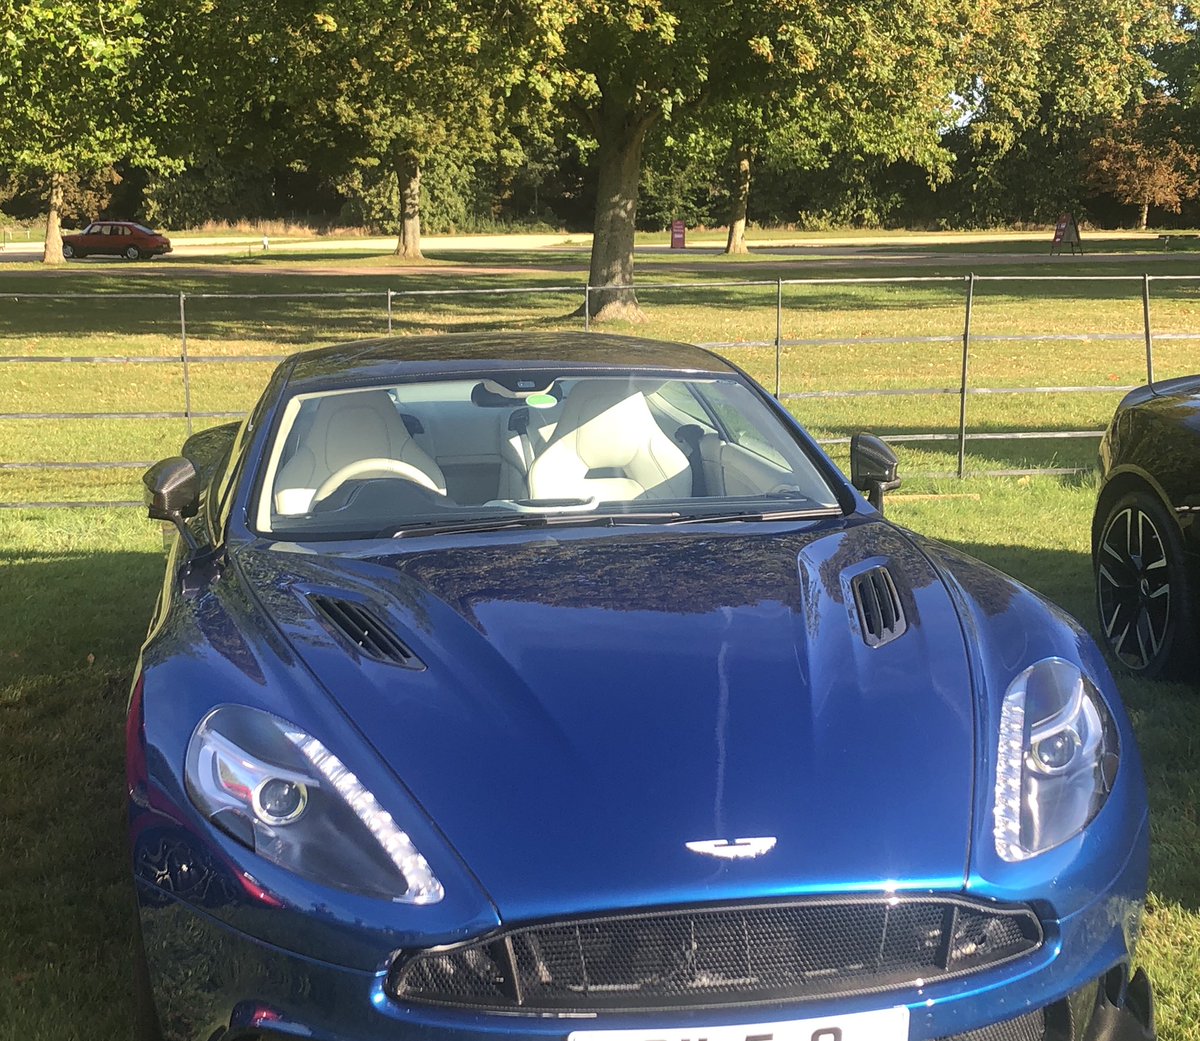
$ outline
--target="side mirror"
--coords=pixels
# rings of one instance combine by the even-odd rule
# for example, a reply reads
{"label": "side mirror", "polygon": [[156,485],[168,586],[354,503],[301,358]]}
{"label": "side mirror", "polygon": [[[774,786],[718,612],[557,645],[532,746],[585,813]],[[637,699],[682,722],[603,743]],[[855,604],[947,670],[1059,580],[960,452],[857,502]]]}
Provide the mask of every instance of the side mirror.
{"label": "side mirror", "polygon": [[200,547],[197,540],[185,523],[185,519],[196,515],[199,504],[200,483],[198,474],[192,462],[184,457],[176,456],[162,460],[147,470],[143,476],[145,502],[150,519],[172,522],[179,531],[189,549],[194,552]]}
{"label": "side mirror", "polygon": [[852,436],[850,452],[851,458],[851,483],[857,489],[865,493],[871,505],[883,512],[883,493],[900,487],[901,481],[897,474],[898,460],[894,452],[881,438],[869,433],[857,433]]}

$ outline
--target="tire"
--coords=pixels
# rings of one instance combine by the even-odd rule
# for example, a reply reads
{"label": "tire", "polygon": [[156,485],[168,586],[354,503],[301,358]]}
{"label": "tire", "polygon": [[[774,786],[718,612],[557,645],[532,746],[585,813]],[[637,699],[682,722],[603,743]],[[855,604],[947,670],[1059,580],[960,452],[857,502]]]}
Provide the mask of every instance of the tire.
{"label": "tire", "polygon": [[140,918],[135,901],[133,912],[133,932],[134,944],[132,970],[132,996],[133,1000],[132,1041],[164,1041],[154,1001],[140,923]]}
{"label": "tire", "polygon": [[76,251],[72,245],[64,243],[62,247],[62,251],[64,259],[72,259],[76,257]]}
{"label": "tire", "polygon": [[1102,635],[1112,656],[1131,674],[1152,678],[1174,677],[1188,672],[1196,661],[1196,582],[1189,570],[1178,522],[1157,496],[1140,490],[1120,497],[1108,510],[1101,529],[1094,562],[1096,601]]}
{"label": "tire", "polygon": [[124,256],[131,261],[141,260],[143,255],[138,247],[133,245],[131,245],[124,250]]}

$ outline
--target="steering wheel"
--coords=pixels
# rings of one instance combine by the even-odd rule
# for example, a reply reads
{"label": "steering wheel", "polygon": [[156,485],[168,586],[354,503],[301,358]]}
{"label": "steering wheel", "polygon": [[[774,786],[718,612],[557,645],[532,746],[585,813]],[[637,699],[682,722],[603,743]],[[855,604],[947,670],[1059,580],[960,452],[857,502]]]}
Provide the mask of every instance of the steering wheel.
{"label": "steering wheel", "polygon": [[442,496],[447,493],[438,487],[430,476],[414,465],[395,459],[383,457],[357,459],[341,467],[324,480],[315,492],[312,502],[315,503],[326,498],[347,481],[370,472],[379,472],[379,476],[393,476],[413,482]]}

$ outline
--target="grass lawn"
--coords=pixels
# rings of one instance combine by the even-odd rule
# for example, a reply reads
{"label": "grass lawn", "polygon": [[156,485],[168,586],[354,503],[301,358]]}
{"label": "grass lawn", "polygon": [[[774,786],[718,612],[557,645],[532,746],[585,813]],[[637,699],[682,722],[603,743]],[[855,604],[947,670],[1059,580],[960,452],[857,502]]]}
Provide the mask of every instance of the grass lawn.
{"label": "grass lawn", "polygon": [[[142,265],[88,261],[53,273],[21,266],[0,270],[0,356],[104,355],[179,358],[179,292],[186,293],[187,343],[192,358],[246,355],[277,357],[306,346],[387,332],[387,290],[550,288],[582,283],[586,255],[575,251],[505,252],[503,273],[489,267],[497,255],[455,251],[434,257],[454,264],[454,270],[379,267],[378,257],[309,254],[302,261],[277,255],[237,264],[222,259]],[[784,286],[782,336],[805,343],[783,349],[780,386],[784,393],[929,388],[952,391],[959,386],[965,286],[956,281],[933,283]],[[1121,388],[1145,381],[1140,284],[1135,281],[1064,282],[980,281],[976,286],[970,385],[993,389],[1049,385]],[[802,277],[913,274],[911,266],[761,255],[732,267],[720,256],[679,258],[654,253],[640,259],[645,323],[609,329],[664,338],[730,344],[722,349],[770,387],[774,382],[774,350],[746,345],[775,336],[775,285],[739,286],[736,281]],[[182,411],[185,398],[180,364],[57,365],[4,363],[0,412]],[[149,461],[173,450],[186,430],[182,420],[26,421],[0,418],[0,463]],[[515,292],[481,296],[396,296],[391,321],[397,335],[502,327],[529,331],[581,328],[573,312],[583,294]],[[956,434],[958,399],[953,394],[807,399],[788,403],[819,438],[837,440],[868,426],[885,435]],[[1057,432],[1101,429],[1121,391],[1072,395],[975,395],[968,401],[968,426],[976,436],[1013,430]],[[72,498],[125,501],[137,491],[135,470],[15,470],[0,465],[0,502],[58,500],[68,487]],[[972,440],[967,470],[1088,466],[1094,458],[1095,439]],[[191,366],[192,409],[199,412],[239,411],[249,407],[265,380],[270,363],[216,365],[200,359]],[[1154,282],[1152,323],[1157,335],[1200,332],[1200,282]],[[1038,256],[983,268],[986,277],[1037,274],[1139,275],[1144,266],[1136,256],[1097,267],[1087,258]],[[908,472],[946,473],[958,464],[953,442],[896,443]],[[1158,378],[1194,370],[1197,340],[1162,340],[1155,345]],[[936,245],[922,254],[938,264],[918,273],[961,277],[971,266]],[[1193,274],[1198,255],[1181,252],[1160,260],[1154,275]],[[1039,334],[1085,336],[1072,341],[988,339]],[[22,293],[80,294],[73,299],[45,299]],[[372,294],[316,298],[312,293]],[[812,343],[866,337],[857,343]]]}
{"label": "grass lawn", "polygon": [[[122,719],[131,669],[161,578],[161,541],[158,530],[133,510],[0,512],[0,730],[6,755],[0,758],[0,791],[4,792],[0,841],[7,852],[0,900],[0,985],[0,1041],[94,1041],[123,1038],[127,1034],[128,902],[122,816]],[[1160,1036],[1175,1041],[1200,1040],[1200,861],[1200,826],[1196,811],[1200,794],[1200,699],[1187,687],[1122,681],[1122,690],[1135,722],[1150,783],[1153,815],[1152,887],[1139,957],[1151,975],[1158,995]],[[892,519],[960,547],[1015,575],[1090,622],[1090,570],[1086,541],[1094,490],[1086,480],[1029,479],[926,483],[921,490],[979,497],[906,501],[901,492],[888,507]]]}
{"label": "grass lawn", "polygon": [[[0,511],[0,813],[0,843],[6,851],[0,905],[0,1041],[106,1041],[127,1036],[128,902],[122,816],[122,724],[130,672],[162,576],[160,533],[135,510]],[[581,284],[586,255],[536,252],[505,257],[510,274],[379,269],[374,259],[358,257],[128,266],[96,262],[49,273],[17,265],[0,269],[0,355],[179,355],[178,299],[120,301],[116,292],[187,292],[189,350],[193,355],[282,354],[305,346],[384,332],[383,299],[297,300],[203,299],[203,292],[285,292]],[[1193,688],[1122,681],[1150,780],[1154,819],[1151,892],[1140,954],[1158,992],[1160,1037],[1200,1041],[1200,755],[1200,699]],[[1025,581],[1092,624],[1087,534],[1095,492],[1088,478],[910,479],[888,507],[890,518],[963,548]],[[962,334],[962,285],[786,287],[784,333],[789,340],[887,336],[900,342],[788,347],[783,356],[783,390],[956,387],[961,347],[955,342],[920,344],[904,337]],[[174,410],[183,407],[179,365],[0,365],[0,411]],[[1042,284],[995,282],[978,287],[974,331],[980,335],[1140,332],[1140,287],[1132,283]],[[1144,380],[1142,345],[1093,339],[1082,342],[978,342],[971,356],[973,386],[1017,387],[1041,384],[1120,386]],[[0,422],[0,461],[153,459],[178,450],[183,421]],[[742,342],[774,336],[774,287],[643,291],[648,322],[615,330],[675,339]],[[505,327],[530,330],[580,328],[569,313],[579,300],[548,295],[396,300],[393,318],[396,333]],[[948,396],[793,400],[790,405],[819,436],[838,439],[866,426],[888,434],[957,430],[958,399]],[[968,404],[972,430],[1082,430],[1102,427],[1120,394],[1110,391],[1080,395],[971,397]],[[641,279],[693,283],[715,279],[914,273],[904,262],[864,265],[764,256],[732,265],[720,258],[681,267],[676,258],[655,254],[642,264]],[[136,495],[137,471],[0,471],[0,502],[29,498],[127,499]],[[973,469],[1030,465],[1088,465],[1095,441],[972,441],[967,465]],[[213,411],[245,408],[262,386],[270,365],[193,365],[193,408]],[[1199,331],[1200,285],[1154,285],[1155,330]],[[951,445],[900,445],[907,472],[952,470]],[[991,265],[986,273],[1096,273],[1086,257]],[[1159,376],[1197,369],[1195,344],[1171,340],[1158,347]],[[742,345],[725,352],[770,386],[774,377],[774,351]],[[960,274],[969,268],[938,245],[921,273]],[[1155,263],[1154,274],[1197,272],[1196,255],[1179,254]],[[85,300],[53,301],[18,298],[39,291],[94,293]],[[1103,265],[1102,274],[1142,272],[1135,258]],[[970,251],[1007,252],[1008,240],[969,242]],[[498,260],[455,252],[446,263],[492,265]],[[905,499],[909,492],[941,494],[938,498]]]}

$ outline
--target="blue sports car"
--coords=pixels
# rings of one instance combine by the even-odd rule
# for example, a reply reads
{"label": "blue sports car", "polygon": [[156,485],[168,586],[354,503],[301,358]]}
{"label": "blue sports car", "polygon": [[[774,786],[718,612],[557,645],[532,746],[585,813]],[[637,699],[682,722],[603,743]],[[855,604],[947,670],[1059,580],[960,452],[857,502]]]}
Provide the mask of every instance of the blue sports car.
{"label": "blue sports car", "polygon": [[128,813],[140,945],[134,969],[140,1035],[206,1041],[299,1038],[333,1041],[1117,1041],[1154,1037],[1150,986],[1132,967],[1147,880],[1147,799],[1135,739],[1103,658],[1086,632],[1050,602],[968,556],[885,522],[881,496],[897,483],[895,457],[878,438],[857,437],[849,483],[785,409],[737,367],[701,349],[613,335],[476,335],[366,341],[301,353],[282,362],[246,422],[204,431],[145,475],[150,516],[173,525],[165,581],[134,681],[127,726]]}

